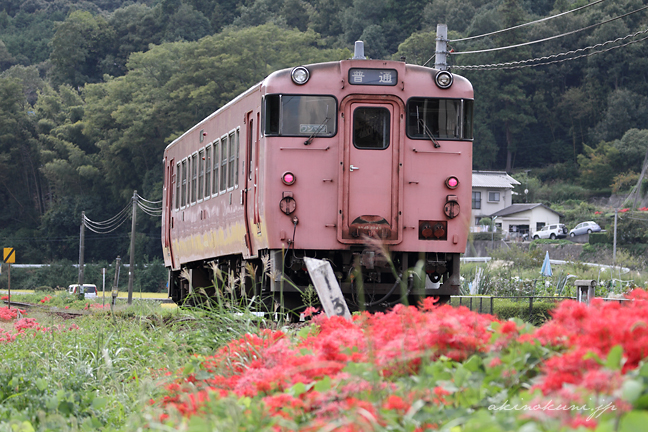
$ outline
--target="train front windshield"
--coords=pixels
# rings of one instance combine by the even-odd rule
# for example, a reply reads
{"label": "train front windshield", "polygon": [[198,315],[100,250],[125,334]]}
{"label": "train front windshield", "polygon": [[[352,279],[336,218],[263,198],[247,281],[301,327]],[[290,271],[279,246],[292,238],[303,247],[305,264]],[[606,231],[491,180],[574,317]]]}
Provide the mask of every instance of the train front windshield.
{"label": "train front windshield", "polygon": [[301,95],[268,95],[265,97],[264,112],[265,135],[292,136],[309,136],[314,135],[324,137],[330,137],[336,134],[337,102],[334,97],[329,96]]}
{"label": "train front windshield", "polygon": [[438,139],[461,140],[471,140],[473,136],[473,126],[472,122],[473,106],[473,100],[454,99],[413,98],[408,101],[408,112],[407,135],[414,139],[430,139],[429,135]]}

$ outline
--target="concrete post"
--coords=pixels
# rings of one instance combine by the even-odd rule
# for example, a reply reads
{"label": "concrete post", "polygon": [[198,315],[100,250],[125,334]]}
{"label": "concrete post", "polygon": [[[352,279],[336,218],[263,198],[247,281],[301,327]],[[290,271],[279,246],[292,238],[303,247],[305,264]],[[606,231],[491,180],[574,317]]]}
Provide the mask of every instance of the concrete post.
{"label": "concrete post", "polygon": [[577,294],[578,302],[590,304],[590,302],[595,296],[595,289],[597,282],[594,280],[576,280],[575,285],[577,289]]}

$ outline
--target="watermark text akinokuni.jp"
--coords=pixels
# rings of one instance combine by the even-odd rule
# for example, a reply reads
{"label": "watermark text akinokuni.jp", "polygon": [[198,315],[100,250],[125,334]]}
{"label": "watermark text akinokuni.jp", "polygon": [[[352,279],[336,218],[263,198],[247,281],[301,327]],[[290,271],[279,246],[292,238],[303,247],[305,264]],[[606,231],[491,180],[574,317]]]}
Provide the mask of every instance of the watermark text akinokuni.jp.
{"label": "watermark text akinokuni.jp", "polygon": [[507,399],[501,406],[491,405],[487,409],[497,411],[568,411],[591,412],[587,419],[590,420],[598,417],[608,410],[615,411],[617,410],[616,406],[611,402],[605,405],[600,405],[594,409],[585,404],[581,405],[571,404],[573,405],[563,404],[554,405],[553,401],[549,401],[544,405],[539,403],[532,405],[525,404],[520,406],[519,404],[510,405]]}

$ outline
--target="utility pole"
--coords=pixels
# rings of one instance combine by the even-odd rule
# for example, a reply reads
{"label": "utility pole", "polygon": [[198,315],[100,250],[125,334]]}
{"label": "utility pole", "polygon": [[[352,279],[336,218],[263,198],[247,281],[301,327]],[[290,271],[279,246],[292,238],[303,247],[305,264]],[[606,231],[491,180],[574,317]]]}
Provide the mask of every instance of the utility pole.
{"label": "utility pole", "polygon": [[118,288],[120,271],[121,263],[121,258],[118,256],[116,259],[115,268],[114,281],[112,290],[112,294],[111,311],[112,312],[117,298],[119,293]]}
{"label": "utility pole", "polygon": [[79,262],[78,285],[78,297],[83,300],[84,297],[83,289],[84,279],[84,252],[85,244],[84,246],[85,238],[85,213],[83,210],[82,215],[80,229],[80,235],[79,258]]}
{"label": "utility pole", "polygon": [[435,69],[442,70],[447,70],[447,62],[446,58],[447,54],[447,24],[437,24],[437,31],[435,57]]}
{"label": "utility pole", "polygon": [[616,267],[616,254],[617,234],[617,227],[618,209],[615,209],[614,226],[613,247],[613,267]]}
{"label": "utility pole", "polygon": [[135,189],[132,199],[132,225],[131,234],[130,257],[129,271],[128,294],[128,299],[127,301],[129,305],[132,304],[133,283],[134,275],[134,267],[135,263],[134,259],[135,249],[135,241],[136,219],[137,193]]}

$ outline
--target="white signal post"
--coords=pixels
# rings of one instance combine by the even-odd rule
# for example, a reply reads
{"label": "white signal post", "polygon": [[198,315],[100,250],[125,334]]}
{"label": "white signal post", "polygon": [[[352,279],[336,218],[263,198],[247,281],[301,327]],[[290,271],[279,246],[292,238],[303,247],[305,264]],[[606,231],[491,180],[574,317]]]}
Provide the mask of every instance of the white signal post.
{"label": "white signal post", "polygon": [[447,70],[447,24],[437,24],[437,30],[435,58],[435,69],[440,70]]}

